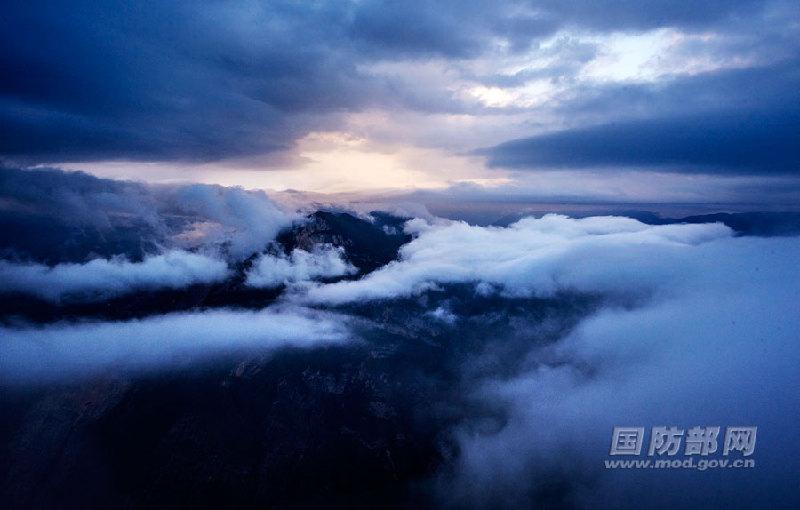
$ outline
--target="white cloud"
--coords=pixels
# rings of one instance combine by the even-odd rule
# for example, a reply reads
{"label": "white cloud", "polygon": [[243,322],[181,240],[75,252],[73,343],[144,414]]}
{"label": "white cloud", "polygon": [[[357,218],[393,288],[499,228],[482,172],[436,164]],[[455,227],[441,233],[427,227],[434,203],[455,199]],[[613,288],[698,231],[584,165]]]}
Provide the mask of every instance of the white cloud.
{"label": "white cloud", "polygon": [[0,328],[0,381],[15,383],[44,382],[113,370],[149,369],[184,364],[211,355],[245,349],[264,351],[285,347],[310,347],[341,342],[348,338],[344,318],[300,309],[281,310],[255,312],[222,310],[193,313],[178,313],[125,322],[104,322],[69,325],[57,324],[44,327],[14,328]]}
{"label": "white cloud", "polygon": [[309,291],[309,299],[314,302],[337,304],[354,301],[409,296],[431,288],[437,284],[456,283],[483,283],[499,287],[505,295],[549,297],[560,291],[629,293],[654,290],[659,282],[680,270],[682,262],[692,258],[698,246],[716,240],[731,238],[733,231],[721,224],[649,226],[633,219],[617,217],[599,217],[572,219],[558,215],[548,215],[540,219],[526,218],[506,228],[471,226],[462,222],[430,224],[422,220],[411,220],[406,229],[418,236],[401,249],[401,261],[394,262],[358,281],[319,286]]}
{"label": "white cloud", "polygon": [[131,262],[123,258],[105,259],[95,259],[83,264],[62,263],[51,267],[39,264],[17,264],[0,260],[0,291],[29,293],[48,300],[57,301],[63,298],[87,300],[98,300],[140,290],[163,288],[179,288],[198,283],[209,283],[223,280],[229,276],[227,264],[221,260],[203,255],[174,250],[160,255],[147,257],[140,262]]}
{"label": "white cloud", "polygon": [[[663,479],[639,472],[612,473],[602,469],[614,425],[658,426],[753,425],[760,427],[759,461],[762,471],[747,474],[747,485],[758,494],[768,494],[769,506],[780,505],[784,496],[773,488],[793,486],[793,470],[769,467],[794,465],[796,459],[786,447],[797,425],[788,410],[800,407],[800,395],[791,389],[800,387],[800,345],[796,336],[800,328],[800,238],[734,237],[730,229],[720,224],[648,226],[630,218],[597,217],[578,220],[554,215],[525,219],[507,228],[477,227],[457,222],[430,223],[413,219],[406,228],[418,237],[402,249],[402,258],[358,281],[315,286],[308,296],[314,302],[334,304],[409,296],[450,283],[475,283],[477,293],[497,292],[512,297],[555,297],[562,291],[596,294],[608,299],[558,343],[542,346],[530,324],[531,347],[517,376],[485,376],[469,385],[478,389],[473,396],[491,407],[503,406],[507,413],[494,430],[467,421],[455,430],[460,452],[452,477],[442,477],[444,495],[455,506],[496,507],[536,507],[542,491],[555,485],[562,488],[563,506],[636,508],[663,486]],[[705,479],[680,477],[681,490],[659,495],[658,508],[690,508]],[[742,501],[741,486],[733,482],[736,472],[714,474],[725,480],[715,495],[721,506],[735,506]]]}
{"label": "white cloud", "polygon": [[158,196],[160,206],[165,213],[185,215],[197,221],[188,236],[175,237],[181,244],[193,247],[210,245],[225,245],[227,251],[235,258],[244,258],[264,249],[269,242],[273,240],[281,229],[290,226],[295,216],[284,212],[262,191],[246,190],[239,187],[227,187],[198,184],[177,186],[153,187]]}
{"label": "white cloud", "polygon": [[[582,253],[586,264],[568,250],[561,253],[570,267],[570,282],[580,282],[580,288],[650,295],[628,307],[602,307],[555,345],[532,344],[523,372],[515,377],[490,379],[481,384],[476,396],[488,403],[507,405],[507,422],[492,433],[478,432],[467,427],[458,430],[461,456],[446,491],[460,503],[476,506],[537,506],[537,489],[563,481],[563,506],[637,508],[645,501],[655,508],[692,508],[697,495],[714,476],[716,506],[738,506],[744,493],[732,472],[695,476],[679,473],[610,472],[602,469],[602,459],[607,458],[611,427],[617,425],[658,426],[754,425],[759,427],[758,472],[747,472],[747,488],[766,506],[781,505],[786,495],[773,488],[793,486],[793,453],[782,446],[790,445],[796,425],[789,410],[800,407],[800,395],[791,389],[800,386],[800,345],[796,336],[800,328],[800,267],[795,263],[800,252],[800,238],[721,237],[703,242],[688,230],[670,240],[639,239],[647,251],[630,244],[630,257],[620,258],[616,240]],[[673,480],[682,491],[661,491],[656,502],[651,496]],[[577,230],[565,224],[564,238],[573,236]],[[564,276],[565,265],[555,265],[556,273]]]}
{"label": "white cloud", "polygon": [[[25,221],[17,227],[28,240],[17,254],[13,244],[7,249],[21,260],[44,261],[41,252],[46,253],[47,261],[83,261],[96,250],[104,256],[125,255],[138,258],[145,252],[153,252],[156,247],[221,252],[230,258],[240,260],[265,249],[282,229],[301,219],[297,214],[284,211],[262,191],[202,184],[148,184],[137,182],[100,179],[81,173],[46,169],[23,170],[17,169],[3,169],[4,189],[0,190],[0,201],[22,218],[44,216],[51,220],[56,228],[87,228],[86,236],[76,236],[64,247],[52,244],[38,222]],[[40,243],[41,249],[24,248]],[[88,171],[95,164],[87,164]]]}
{"label": "white cloud", "polygon": [[313,252],[297,249],[293,250],[289,256],[282,254],[277,255],[263,254],[256,259],[252,267],[247,273],[246,284],[255,287],[274,287],[283,284],[308,281],[318,278],[332,277],[355,273],[357,270],[343,258],[344,249],[340,247],[326,246],[316,246]]}

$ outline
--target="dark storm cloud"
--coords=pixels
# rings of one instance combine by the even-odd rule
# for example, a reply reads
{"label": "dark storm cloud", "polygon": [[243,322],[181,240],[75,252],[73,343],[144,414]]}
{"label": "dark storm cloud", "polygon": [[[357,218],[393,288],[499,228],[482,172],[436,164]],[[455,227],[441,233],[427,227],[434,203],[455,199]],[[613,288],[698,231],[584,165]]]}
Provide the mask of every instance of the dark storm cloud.
{"label": "dark storm cloud", "polygon": [[741,0],[737,1],[715,0],[704,2],[696,2],[692,0],[663,1],[657,0],[640,1],[612,0],[566,2],[557,0],[544,0],[531,3],[556,15],[565,24],[570,23],[580,26],[603,30],[643,30],[661,27],[674,27],[703,28],[733,18],[758,14],[762,9],[765,3],[755,0]]}
{"label": "dark storm cloud", "polygon": [[410,84],[400,84],[363,72],[371,62],[429,58],[460,59],[481,56],[496,38],[507,40],[512,51],[521,51],[560,28],[575,26],[598,30],[641,29],[658,26],[706,27],[755,10],[749,3],[714,2],[703,6],[656,2],[649,6],[584,2],[574,3],[472,2],[248,2],[235,5],[215,2],[13,2],[5,4],[0,22],[0,155],[22,161],[90,160],[116,158],[147,160],[211,160],[285,150],[310,130],[332,127],[339,113],[377,105],[386,108],[451,109],[457,106],[416,99]]}
{"label": "dark storm cloud", "polygon": [[154,159],[206,159],[283,149],[307,128],[301,114],[312,110],[319,113],[353,106],[358,83],[353,63],[326,49],[325,25],[305,22],[306,16],[321,18],[329,15],[301,5],[275,3],[266,8],[222,10],[218,4],[199,5],[176,3],[104,3],[84,2],[39,6],[27,2],[6,7],[1,34],[3,51],[0,112],[4,133],[0,151],[13,156],[33,155],[45,159],[88,159],[118,157]]}
{"label": "dark storm cloud", "polygon": [[[492,166],[524,169],[629,167],[663,169],[669,171],[738,174],[796,174],[800,168],[800,74],[797,59],[765,67],[712,72],[653,85],[614,85],[581,90],[577,99],[561,106],[566,116],[595,120],[594,125],[574,128],[507,142],[483,151]],[[616,118],[614,122],[601,122],[609,117]]]}
{"label": "dark storm cloud", "polygon": [[480,27],[479,4],[439,11],[423,4],[321,3],[282,2],[231,4],[167,2],[58,3],[44,5],[21,1],[7,6],[0,22],[1,67],[0,80],[0,121],[3,131],[0,152],[8,157],[42,160],[87,160],[108,158],[209,160],[289,149],[293,141],[313,129],[324,129],[334,114],[375,104],[389,105],[402,101],[403,93],[358,69],[367,60],[433,56],[458,57],[477,53],[488,32]]}
{"label": "dark storm cloud", "polygon": [[566,117],[596,124],[597,119],[613,118],[623,120],[642,117],[651,118],[699,113],[712,113],[722,110],[738,111],[743,110],[782,110],[787,106],[792,107],[800,97],[800,45],[792,51],[794,57],[768,64],[742,68],[724,69],[674,78],[667,77],[654,83],[632,83],[586,84],[577,86],[571,93],[572,98],[558,106],[560,113]]}
{"label": "dark storm cloud", "polygon": [[491,165],[515,168],[542,167],[556,168],[619,167],[654,167],[683,172],[750,174],[796,174],[800,168],[800,110],[789,109],[785,111],[725,112],[714,115],[700,115],[676,118],[663,118],[604,125],[549,134],[534,138],[508,142],[491,149],[489,161]]}

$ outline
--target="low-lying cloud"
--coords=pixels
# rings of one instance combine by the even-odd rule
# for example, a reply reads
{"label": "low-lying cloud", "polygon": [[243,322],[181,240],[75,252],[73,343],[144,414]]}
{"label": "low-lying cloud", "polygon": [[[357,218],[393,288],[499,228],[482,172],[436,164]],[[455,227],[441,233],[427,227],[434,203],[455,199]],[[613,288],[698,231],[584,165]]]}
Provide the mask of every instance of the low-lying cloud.
{"label": "low-lying cloud", "polygon": [[262,250],[274,239],[280,230],[291,225],[298,217],[282,210],[261,190],[247,190],[237,187],[229,187],[195,184],[178,186],[154,186],[153,191],[156,197],[160,214],[189,220],[180,231],[171,234],[171,240],[180,245],[187,245],[191,247],[206,246],[220,246],[231,256],[236,259],[242,259]]}
{"label": "low-lying cloud", "polygon": [[[444,462],[438,478],[442,504],[477,508],[564,507],[663,508],[693,508],[700,493],[710,507],[798,507],[795,487],[800,451],[792,441],[796,427],[790,410],[800,407],[797,333],[800,329],[800,237],[761,238],[735,235],[721,223],[650,225],[625,217],[571,218],[551,214],[540,218],[526,218],[505,228],[472,226],[461,222],[414,219],[405,228],[415,238],[401,249],[400,258],[358,280],[324,284],[307,282],[351,273],[340,248],[321,247],[316,251],[260,255],[246,274],[246,284],[261,287],[306,282],[293,288],[292,299],[324,306],[350,305],[347,309],[360,314],[358,305],[369,303],[375,318],[375,336],[398,328],[412,340],[460,342],[459,328],[473,328],[486,317],[507,314],[508,328],[485,327],[493,339],[455,347],[458,357],[443,360],[457,374],[443,404],[458,408],[458,420],[444,424],[458,447],[452,462]],[[241,349],[265,350],[335,344],[349,339],[352,318],[279,304],[259,313],[224,310],[166,315],[126,322],[69,324],[0,329],[0,383],[31,383],[115,371],[170,366]],[[603,468],[614,425],[659,426],[758,425],[759,431],[755,470],[706,472],[612,472]],[[511,317],[508,309],[479,306],[477,316],[456,305],[472,299],[507,303],[522,312]],[[130,285],[148,282],[143,269],[156,258],[146,258],[143,263],[103,270],[126,272]],[[70,285],[32,279],[29,286],[59,292]],[[381,308],[375,302],[419,296],[412,305]],[[540,307],[563,310],[566,322],[552,324]],[[101,288],[118,286],[96,275],[86,280]],[[92,263],[71,266],[74,273],[87,272]],[[577,296],[587,304],[571,310],[570,299]],[[655,492],[666,487],[680,487],[680,491]],[[62,275],[53,282],[73,281]],[[31,278],[45,278],[38,269]],[[498,414],[488,419],[486,408]]]}
{"label": "low-lying cloud", "polygon": [[[795,263],[800,252],[799,237],[770,238],[736,237],[722,224],[648,226],[630,218],[604,217],[577,219],[553,215],[524,219],[506,228],[477,227],[455,222],[435,223],[413,220],[406,228],[418,237],[404,247],[399,260],[358,281],[316,286],[310,290],[309,299],[324,304],[353,304],[447,291],[447,284],[472,283],[476,293],[510,297],[556,297],[575,293],[599,297],[599,306],[562,339],[548,345],[537,338],[535,324],[526,324],[531,343],[517,370],[507,365],[475,374],[469,361],[461,367],[476,401],[503,411],[495,427],[482,425],[485,415],[468,416],[452,430],[460,448],[455,464],[443,467],[440,480],[443,502],[459,507],[512,508],[541,506],[638,508],[643,500],[653,508],[691,508],[710,482],[717,488],[707,501],[712,507],[796,507],[797,496],[791,489],[800,449],[790,446],[795,424],[786,411],[800,405],[795,387],[800,387],[798,331],[800,327],[800,270]],[[758,425],[758,471],[666,472],[611,471],[603,469],[613,426],[662,426]],[[680,486],[682,490],[652,495],[663,486]],[[488,344],[487,360],[505,342]],[[744,482],[754,496],[748,497],[742,489]]]}
{"label": "low-lying cloud", "polygon": [[39,264],[17,264],[0,260],[0,292],[17,292],[31,294],[52,301],[71,299],[83,301],[96,301],[137,291],[165,288],[182,288],[193,284],[218,282],[227,278],[230,274],[227,264],[219,259],[189,252],[175,250],[159,255],[147,257],[142,262],[132,262],[123,258],[107,259],[95,259],[83,264],[64,263],[51,267]]}
{"label": "low-lying cloud", "polygon": [[285,347],[310,347],[340,343],[346,340],[348,333],[345,320],[340,317],[302,309],[293,308],[286,310],[239,311],[221,310],[191,313],[178,313],[125,322],[105,322],[74,324],[56,324],[43,327],[18,328],[0,327],[0,382],[12,384],[43,383],[101,373],[105,370],[121,371],[160,368],[172,365],[178,366],[212,356],[243,350],[267,351]]}
{"label": "low-lying cloud", "polygon": [[731,229],[721,224],[675,225],[652,226],[625,217],[596,217],[573,219],[558,215],[547,215],[541,218],[526,218],[505,228],[471,226],[462,222],[430,223],[417,219],[408,223],[406,229],[418,237],[401,249],[400,259],[358,281],[319,286],[310,290],[308,298],[315,302],[333,304],[411,296],[447,283],[476,283],[479,292],[500,292],[505,295],[520,297],[550,297],[562,291],[574,291],[588,293],[612,293],[623,296],[655,290],[660,282],[684,270],[685,262],[694,258],[699,246],[713,241],[733,238]]}
{"label": "low-lying cloud", "polygon": [[[506,403],[507,423],[498,431],[481,434],[467,428],[458,431],[462,453],[453,477],[445,485],[448,496],[461,503],[482,507],[533,505],[547,495],[547,487],[559,487],[554,499],[563,507],[596,507],[639,508],[644,500],[652,508],[694,508],[698,492],[706,493],[708,507],[795,507],[798,495],[791,491],[798,450],[791,440],[796,423],[786,412],[800,405],[798,396],[800,352],[796,334],[800,327],[800,273],[795,262],[800,250],[800,238],[772,239],[738,238],[713,242],[696,248],[693,258],[660,260],[661,265],[678,263],[670,278],[660,278],[661,296],[633,308],[607,307],[582,322],[571,334],[553,346],[531,349],[526,369],[511,379],[497,378],[484,381],[477,393],[479,400]],[[682,430],[696,425],[758,425],[757,470],[700,473],[687,471],[681,472],[608,471],[603,468],[613,426],[679,426]],[[665,487],[681,487],[681,491],[664,491],[653,497],[655,489]],[[643,275],[632,272],[627,278],[633,286]],[[714,492],[705,491],[709,483],[715,486]]]}
{"label": "low-lying cloud", "polygon": [[79,172],[68,172],[51,169],[28,170],[5,168],[0,165],[0,223],[4,227],[0,239],[0,258],[54,264],[61,262],[85,262],[93,258],[123,255],[133,260],[160,253],[166,249],[200,249],[217,251],[234,260],[240,260],[265,249],[281,229],[291,226],[299,217],[280,208],[262,191],[202,184],[158,185],[98,178]]}
{"label": "low-lying cloud", "polygon": [[277,255],[269,254],[262,254],[254,262],[252,268],[246,273],[246,284],[255,287],[275,287],[285,284],[308,281],[318,278],[330,278],[354,273],[358,270],[343,258],[344,254],[344,249],[340,247],[333,247],[319,246],[311,252],[300,249],[295,249],[288,255],[281,253]]}

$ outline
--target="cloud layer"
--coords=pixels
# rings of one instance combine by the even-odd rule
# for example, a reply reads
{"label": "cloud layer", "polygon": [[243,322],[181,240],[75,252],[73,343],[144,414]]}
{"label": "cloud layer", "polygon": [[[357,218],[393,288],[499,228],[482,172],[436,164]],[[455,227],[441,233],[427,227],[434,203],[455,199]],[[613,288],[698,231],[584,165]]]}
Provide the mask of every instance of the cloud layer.
{"label": "cloud layer", "polygon": [[503,295],[549,297],[563,291],[590,293],[613,293],[621,296],[655,290],[660,281],[678,269],[680,262],[694,258],[701,244],[732,237],[732,230],[721,224],[677,225],[650,226],[625,217],[596,217],[573,219],[558,215],[547,215],[541,218],[526,218],[505,228],[471,226],[462,222],[431,224],[419,219],[408,222],[406,229],[418,236],[400,250],[401,259],[358,281],[319,286],[309,291],[309,299],[315,302],[334,304],[411,296],[447,283],[474,283],[480,293],[500,291]]}
{"label": "cloud layer", "polygon": [[[461,364],[462,375],[476,402],[500,411],[495,423],[479,412],[469,413],[453,431],[460,447],[455,465],[443,467],[439,482],[443,501],[458,507],[493,508],[534,507],[546,502],[556,507],[596,507],[639,508],[644,500],[652,508],[692,508],[709,482],[719,487],[706,501],[712,507],[769,505],[786,509],[798,504],[791,473],[798,467],[798,448],[789,441],[795,423],[785,412],[800,405],[796,392],[786,391],[799,385],[800,346],[797,342],[800,273],[795,261],[800,251],[800,238],[735,237],[721,224],[647,226],[626,217],[595,217],[578,220],[552,214],[539,219],[528,218],[504,228],[474,227],[462,223],[411,221],[407,228],[418,236],[402,251],[402,259],[356,282],[340,282],[311,289],[310,298],[320,303],[353,305],[418,295],[448,295],[450,283],[469,283],[481,295],[558,298],[576,294],[599,297],[599,305],[573,329],[554,343],[543,343],[536,333],[538,324],[521,324],[519,335],[530,337],[518,362],[492,365],[495,356],[501,360],[510,338],[488,345],[479,358]],[[746,424],[759,426],[759,472],[721,471],[702,474],[679,470],[667,473],[604,470],[611,430],[616,425],[658,426],[735,425]],[[682,488],[653,498],[653,491],[664,484]],[[447,311],[447,323],[457,328],[459,318]],[[446,310],[439,306],[430,314],[444,317]],[[752,496],[742,493],[742,483],[754,491]]]}
{"label": "cloud layer", "polygon": [[[798,406],[800,347],[796,339],[800,324],[799,237],[737,237],[723,224],[647,225],[631,218],[607,216],[578,219],[549,215],[525,218],[507,227],[482,227],[432,218],[411,220],[405,227],[415,238],[401,249],[401,258],[356,281],[296,285],[287,300],[260,312],[222,310],[164,315],[129,322],[54,324],[43,327],[3,327],[0,348],[0,381],[8,385],[69,380],[90,375],[169,367],[235,352],[338,344],[360,333],[374,345],[362,351],[373,359],[395,349],[399,366],[394,399],[431,397],[433,411],[421,410],[425,431],[454,441],[457,448],[444,454],[437,481],[442,505],[484,508],[556,507],[693,508],[701,494],[710,507],[797,507],[796,476],[800,452],[792,440],[796,426],[791,410]],[[758,425],[757,469],[752,471],[643,473],[604,471],[612,426],[629,425]],[[287,255],[265,254],[256,259],[247,275],[249,285],[268,286],[347,274],[350,270],[340,250],[322,247],[316,252],[294,251]],[[144,267],[163,270],[167,259],[124,265],[134,282]],[[347,309],[359,318],[297,307],[297,302]],[[36,268],[33,280],[59,290],[59,278],[48,283]],[[76,272],[88,271],[96,262],[69,267]],[[383,367],[363,381],[387,377]],[[355,364],[335,367],[348,378],[350,368]],[[666,486],[681,490],[656,492]]]}
{"label": "cloud layer", "polygon": [[169,251],[161,255],[150,256],[139,262],[131,262],[123,258],[111,259],[95,259],[83,264],[59,264],[52,267],[39,264],[16,264],[0,260],[0,292],[20,292],[35,295],[48,300],[57,301],[65,298],[70,300],[89,301],[101,300],[133,292],[163,288],[180,288],[199,283],[210,283],[222,281],[231,275],[226,263],[219,259],[182,251]]}
{"label": "cloud layer", "polygon": [[240,260],[266,248],[280,230],[291,225],[298,217],[281,209],[262,191],[245,190],[241,188],[198,184],[172,185],[149,185],[144,183],[97,178],[80,172],[67,172],[51,169],[24,170],[0,166],[0,222],[4,226],[0,238],[0,254],[3,258],[54,264],[61,262],[85,262],[98,256],[108,258],[122,254],[132,260],[140,260],[146,255],[158,254],[167,249],[189,249],[221,254],[231,259]]}
{"label": "cloud layer", "polygon": [[[0,155],[23,162],[63,162],[113,160],[202,162],[253,157],[263,163],[287,162],[297,140],[313,132],[352,130],[351,135],[453,149],[453,140],[472,139],[472,131],[486,135],[468,148],[457,141],[455,150],[464,151],[510,139],[533,138],[501,145],[490,151],[490,163],[498,166],[525,167],[669,166],[715,172],[794,173],[798,155],[790,148],[797,129],[797,27],[789,21],[798,15],[796,3],[782,0],[692,3],[651,1],[631,5],[606,2],[500,1],[473,0],[465,2],[288,2],[246,2],[235,5],[210,2],[47,2],[12,2],[0,24],[0,46],[3,50],[0,84]],[[379,112],[393,121],[391,126],[354,122],[351,115]],[[737,70],[763,74],[760,86],[742,75],[730,87],[717,86]],[[709,151],[697,150],[702,131],[711,134]],[[770,92],[778,88],[789,92],[777,103]],[[677,118],[669,103],[690,111]],[[688,82],[697,93],[685,95]],[[647,45],[660,44],[651,56]]]}
{"label": "cloud layer", "polygon": [[[638,508],[645,502],[648,508],[694,508],[698,493],[705,493],[708,507],[769,506],[788,509],[798,504],[791,474],[798,466],[796,445],[787,440],[795,426],[787,411],[800,405],[795,388],[800,382],[796,367],[800,359],[798,304],[800,275],[794,260],[800,251],[800,238],[758,239],[745,237],[712,242],[695,248],[693,257],[682,259],[658,255],[647,275],[657,277],[659,296],[632,307],[603,307],[553,346],[530,348],[525,367],[516,377],[485,379],[476,394],[478,399],[507,406],[507,423],[498,430],[483,434],[470,425],[458,431],[463,454],[453,476],[442,487],[451,499],[469,506],[527,506],[548,497],[547,487],[559,487],[550,497],[563,506]],[[637,424],[641,426],[676,425],[683,429],[698,425],[734,425],[746,423],[759,426],[758,469],[740,473],[735,470],[702,473],[685,471],[651,473],[636,470],[604,471],[612,426]],[[651,279],[633,271],[624,277],[632,287]],[[654,490],[665,485],[682,489],[653,495]],[[705,490],[711,482],[718,488],[710,494]]]}
{"label": "cloud layer", "polygon": [[589,168],[597,167],[615,169],[620,167],[651,168],[689,173],[765,174],[787,175],[800,173],[800,131],[800,111],[787,105],[775,105],[775,109],[770,111],[705,112],[685,117],[664,117],[595,126],[542,135],[532,138],[507,142],[487,151],[490,165],[501,167],[538,169]]}
{"label": "cloud layer", "polygon": [[134,370],[150,370],[196,362],[211,356],[237,352],[243,349],[262,352],[287,347],[311,347],[342,342],[349,336],[343,318],[298,309],[251,312],[222,310],[164,315],[126,322],[107,322],[76,324],[58,324],[37,328],[0,328],[3,340],[0,346],[0,382],[17,384],[40,384],[59,380],[79,378],[112,370],[116,373]]}

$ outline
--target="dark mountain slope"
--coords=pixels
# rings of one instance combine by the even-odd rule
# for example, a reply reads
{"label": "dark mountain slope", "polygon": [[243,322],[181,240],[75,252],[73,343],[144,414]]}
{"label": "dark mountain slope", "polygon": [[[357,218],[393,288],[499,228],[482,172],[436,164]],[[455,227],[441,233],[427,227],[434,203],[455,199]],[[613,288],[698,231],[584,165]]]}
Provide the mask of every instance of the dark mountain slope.
{"label": "dark mountain slope", "polygon": [[[0,387],[0,502],[5,508],[226,508],[429,508],[436,505],[435,481],[458,454],[454,430],[498,430],[507,418],[503,402],[488,407],[470,395],[499,365],[509,376],[520,369],[531,344],[546,344],[560,337],[596,305],[592,299],[566,295],[554,300],[482,298],[467,285],[446,288],[420,297],[349,309],[360,318],[355,328],[359,338],[340,346],[312,349],[287,349],[266,357],[253,352],[233,352],[202,364],[145,374],[109,373],[87,381],[36,388]],[[434,319],[426,313],[433,306],[447,306],[460,316],[454,323]]]}
{"label": "dark mountain slope", "polygon": [[298,248],[308,251],[312,250],[315,244],[330,244],[344,248],[349,261],[360,270],[360,274],[368,273],[396,259],[400,246],[411,240],[410,236],[403,234],[402,225],[404,219],[395,217],[382,213],[373,213],[374,222],[370,222],[342,212],[318,211],[308,216],[308,221],[280,235],[277,241],[289,251]]}
{"label": "dark mountain slope", "polygon": [[[100,301],[67,300],[56,303],[20,293],[0,293],[0,323],[22,320],[40,323],[87,318],[119,320],[142,317],[152,314],[217,307],[226,307],[259,309],[273,302],[283,292],[283,286],[261,289],[245,285],[245,275],[257,254],[231,266],[234,275],[224,283],[198,284],[178,289],[162,289],[129,294]],[[345,257],[360,270],[354,277],[359,277],[397,258],[399,247],[411,238],[401,232],[403,219],[381,214],[372,222],[347,214],[320,211],[309,215],[308,220],[284,231],[278,237],[276,244],[264,249],[288,252],[296,248],[311,251],[319,244],[331,244],[345,249]]]}

